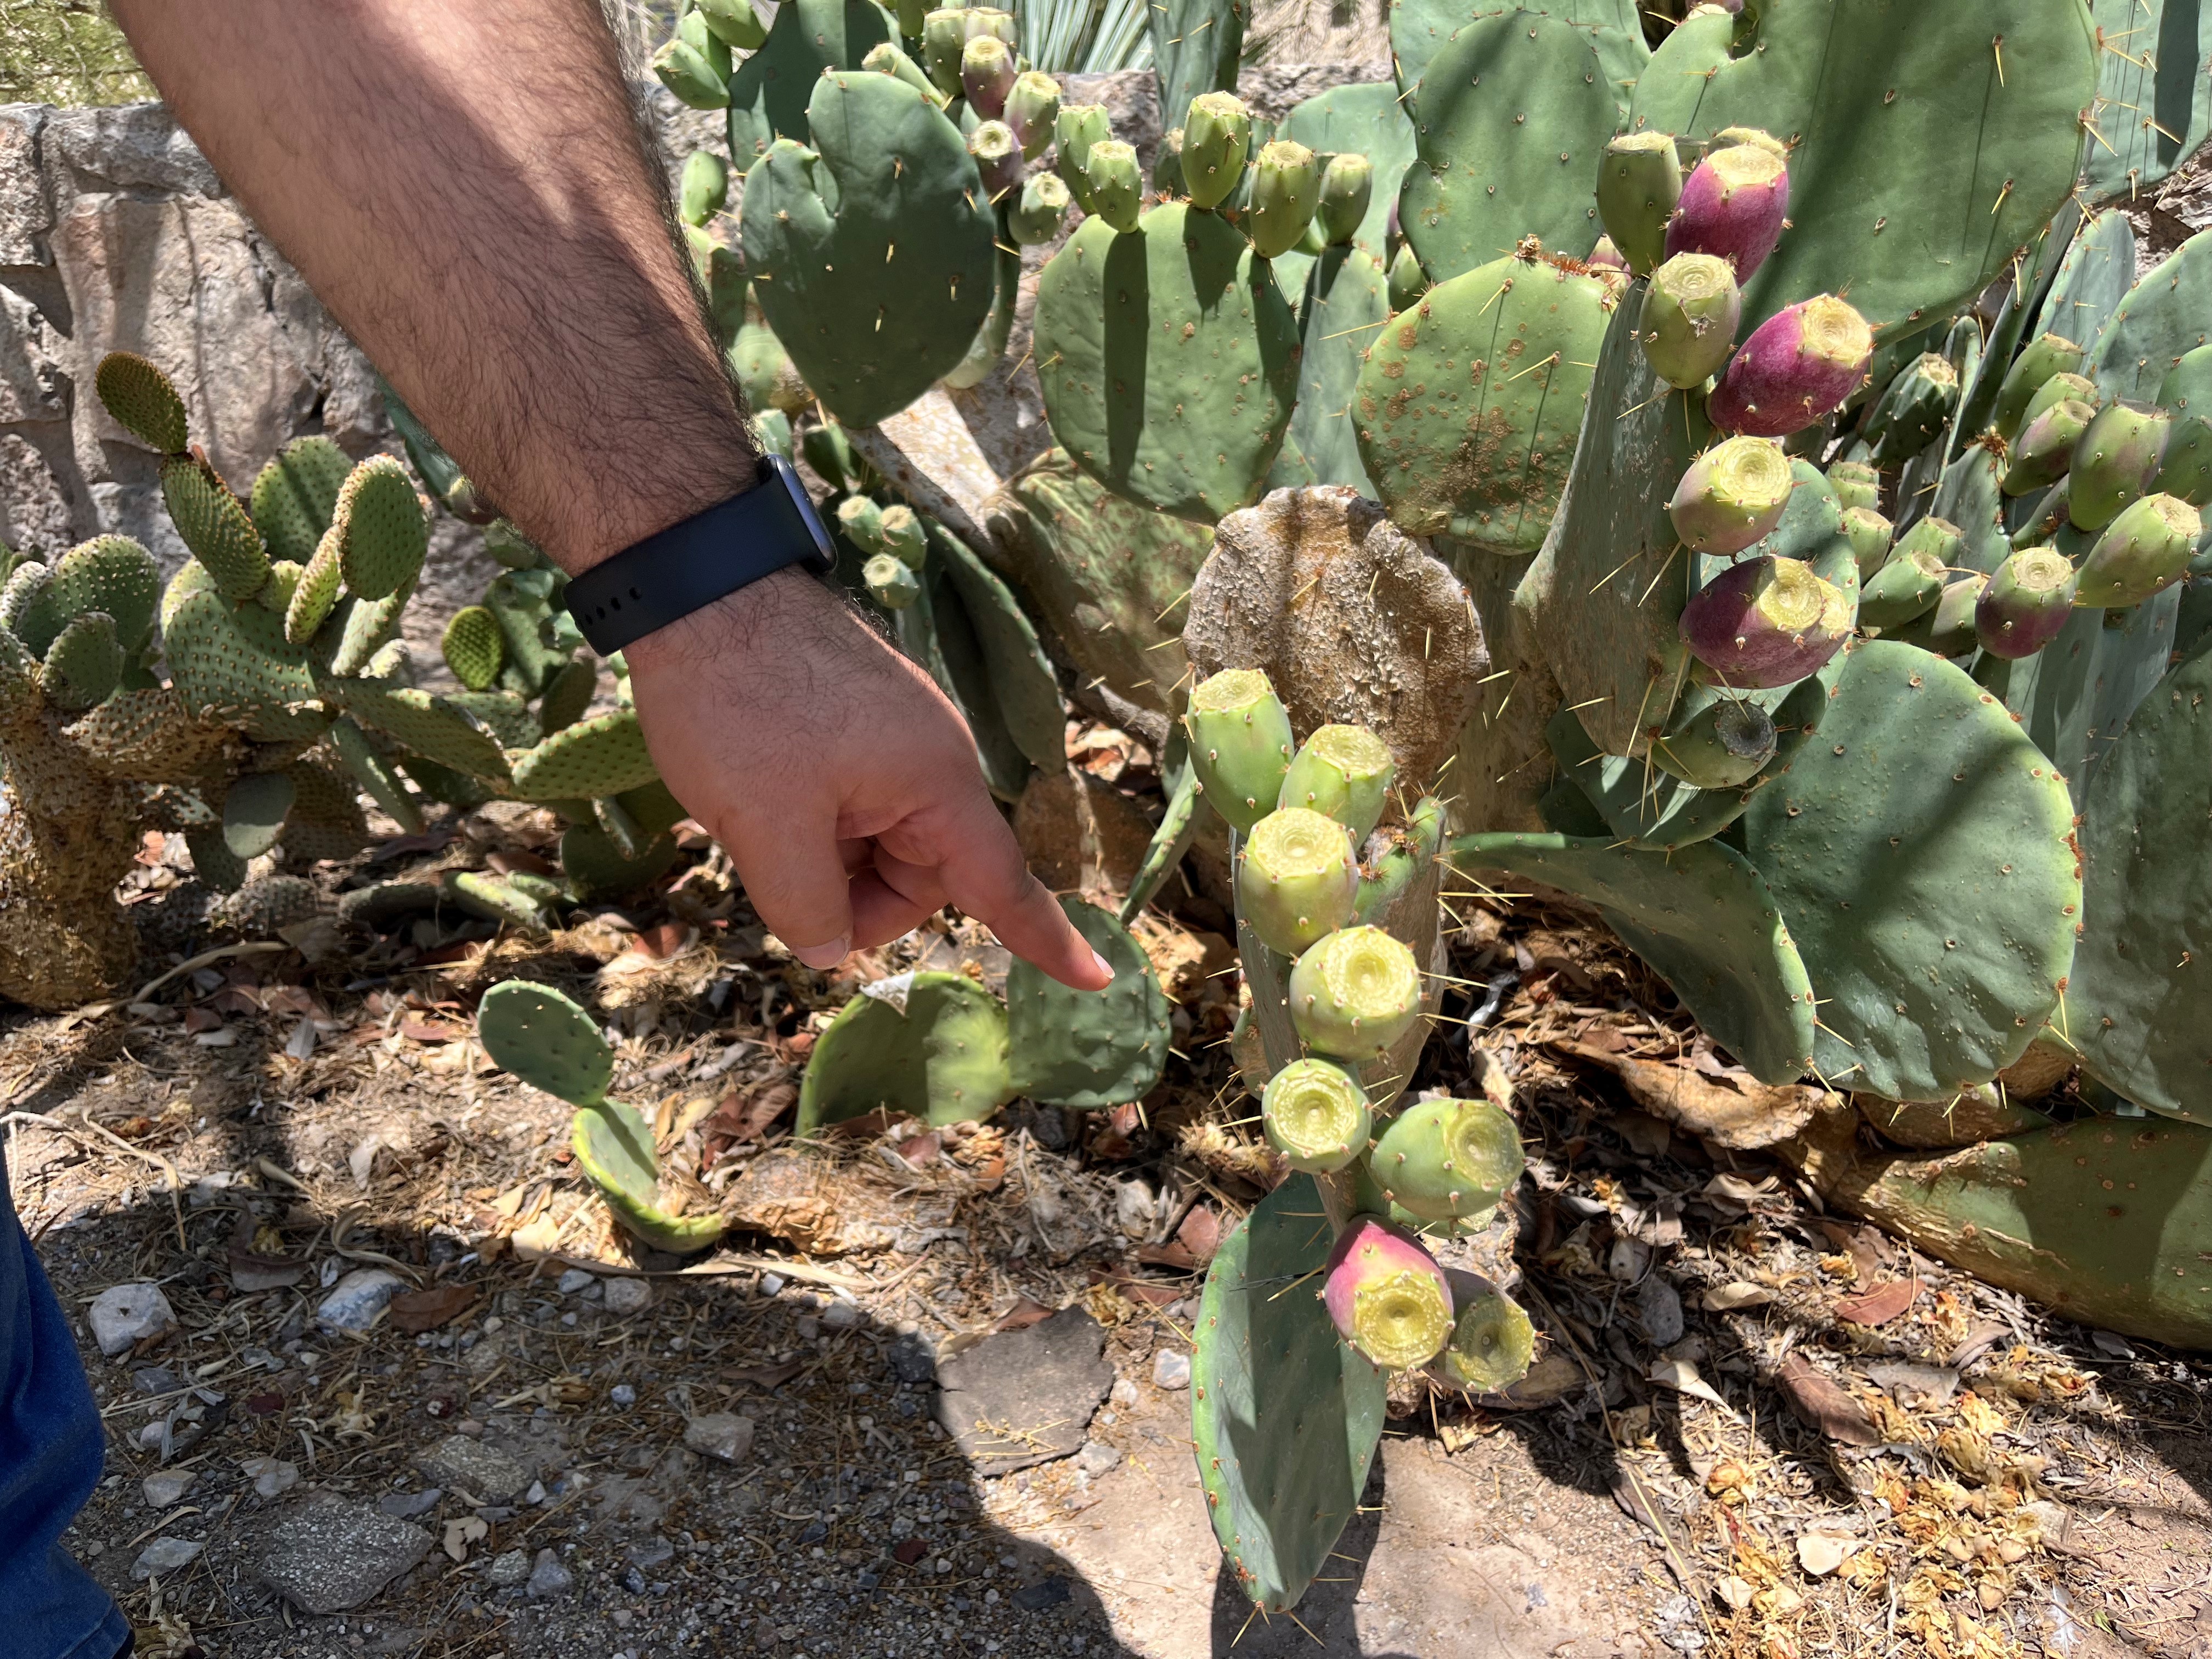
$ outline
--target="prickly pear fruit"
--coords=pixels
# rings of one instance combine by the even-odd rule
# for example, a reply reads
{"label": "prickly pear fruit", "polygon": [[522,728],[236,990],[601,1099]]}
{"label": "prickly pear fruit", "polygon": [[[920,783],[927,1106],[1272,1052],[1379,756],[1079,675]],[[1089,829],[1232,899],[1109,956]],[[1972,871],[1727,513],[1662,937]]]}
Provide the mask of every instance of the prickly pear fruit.
{"label": "prickly pear fruit", "polygon": [[1325,245],[1343,245],[1352,241],[1369,208],[1373,187],[1373,166],[1365,155],[1348,150],[1331,156],[1322,175],[1316,219]]}
{"label": "prickly pear fruit", "polygon": [[1960,657],[1975,650],[1977,643],[1977,610],[1990,580],[1982,573],[1971,571],[1952,574],[1933,608],[1902,628],[1885,631],[1885,637],[1947,657]]}
{"label": "prickly pear fruit", "polygon": [[1880,569],[1887,559],[1894,531],[1891,521],[1872,508],[1859,505],[1847,506],[1843,515],[1843,532],[1850,544],[1862,580],[1869,577]]}
{"label": "prickly pear fruit", "polygon": [[506,661],[505,635],[495,614],[484,607],[472,605],[456,611],[442,635],[442,653],[449,668],[465,688],[472,691],[485,691],[496,683]]}
{"label": "prickly pear fruit", "polygon": [[2127,505],[2143,495],[2159,468],[2172,422],[2165,412],[2117,402],[2100,410],[2077,439],[2069,468],[2068,517],[2075,529],[2093,534],[2112,523]]}
{"label": "prickly pear fruit", "polygon": [[1739,436],[1728,439],[1698,457],[1683,476],[1668,506],[1670,520],[1683,542],[1698,553],[1731,556],[1756,544],[1779,524],[1794,486],[1790,462],[1780,445],[1765,437]]}
{"label": "prickly pear fruit", "polygon": [[1756,702],[1698,687],[1683,699],[1667,730],[1651,744],[1651,761],[1661,770],[1700,789],[1733,788],[1747,781],[1766,766],[1777,750],[1779,738],[1771,714]]}
{"label": "prickly pear fruit", "polygon": [[1271,813],[1253,828],[1238,853],[1236,882],[1238,915],[1269,948],[1286,956],[1295,956],[1351,919],[1358,890],[1358,871],[1353,846],[1345,827],[1331,817],[1304,807],[1287,807]]}
{"label": "prickly pear fruit", "polygon": [[1310,1173],[1329,1173],[1342,1169],[1366,1150],[1371,1131],[1370,1102],[1357,1080],[1340,1067],[1327,1060],[1310,1058],[1294,1061],[1279,1070],[1267,1085],[1261,1099],[1261,1118],[1269,1143],[1284,1153],[1291,1168]]}
{"label": "prickly pear fruit", "polygon": [[882,510],[879,521],[884,550],[896,556],[911,569],[921,570],[926,562],[927,546],[926,532],[912,508],[901,502]]}
{"label": "prickly pear fruit", "polygon": [[1304,236],[1312,219],[1317,198],[1320,176],[1313,152],[1302,143],[1277,139],[1263,146],[1255,161],[1249,202],[1248,229],[1256,252],[1271,260],[1290,251]]}
{"label": "prickly pear fruit", "polygon": [[142,441],[163,454],[181,454],[189,442],[186,415],[182,401],[166,374],[150,361],[132,352],[106,353],[96,368],[94,384],[100,400],[111,416]]}
{"label": "prickly pear fruit", "polygon": [[704,110],[726,108],[729,102],[727,80],[731,67],[728,45],[707,31],[702,19],[690,15],[679,22],[678,33],[664,43],[652,56],[651,68],[665,87],[687,106]]}
{"label": "prickly pear fruit", "polygon": [[1647,275],[1668,256],[1668,223],[1683,193],[1680,155],[1672,135],[1648,131],[1615,137],[1608,144],[1601,164],[1596,198],[1601,223],[1626,268],[1638,275]]}
{"label": "prickly pear fruit", "polygon": [[2068,472],[2076,445],[2095,418],[2096,411],[2090,404],[2064,398],[2036,414],[2027,423],[2011,449],[2009,466],[2000,487],[2006,496],[2022,496],[2050,486]]}
{"label": "prickly pear fruit", "polygon": [[968,40],[963,46],[960,68],[961,86],[971,108],[985,121],[999,121],[1018,75],[1012,55],[1006,43],[992,36],[985,35]]}
{"label": "prickly pear fruit", "polygon": [[1741,295],[1735,278],[1726,261],[1711,255],[1686,253],[1674,256],[1653,271],[1642,318],[1642,343],[1647,357],[1662,379],[1680,390],[1698,388],[1725,366],[1734,348],[1741,314]]}
{"label": "prickly pear fruit", "polygon": [[[965,140],[969,155],[975,159],[987,198],[995,203],[1020,183],[1023,167],[1021,149],[1011,127],[995,118],[979,123]],[[991,40],[989,43],[1004,50],[1003,44]]]}
{"label": "prickly pear fruit", "polygon": [[1902,372],[1884,390],[1869,420],[1866,433],[1877,467],[1894,467],[1919,453],[1943,431],[1957,406],[1960,392],[1958,374],[1949,360],[1938,353],[1924,354]]}
{"label": "prickly pear fruit", "polygon": [[1452,1302],[1445,1273],[1412,1235],[1376,1216],[1355,1216],[1336,1239],[1326,1267],[1322,1299],[1342,1338],[1371,1363],[1387,1369],[1403,1370],[1423,1365],[1442,1351],[1453,1332]]}
{"label": "prickly pear fruit", "polygon": [[748,0],[697,0],[696,9],[706,27],[731,48],[741,51],[755,51],[765,43],[768,32]]}
{"label": "prickly pear fruit", "polygon": [[1880,504],[1880,475],[1876,469],[1863,462],[1839,460],[1829,466],[1826,477],[1838,495],[1839,505],[1847,511],[1855,506],[1878,511]]}
{"label": "prickly pear fruit", "polygon": [[2076,372],[2084,356],[2083,348],[2054,333],[2045,333],[2022,349],[2007,370],[1992,409],[1991,425],[2009,443],[2031,417],[2030,403],[2053,377]]}
{"label": "prickly pear fruit", "polygon": [[921,40],[924,70],[940,92],[950,98],[964,95],[960,74],[964,46],[969,38],[965,9],[955,8],[933,10],[925,15]]}
{"label": "prickly pear fruit", "polygon": [[1466,1301],[1457,1312],[1452,1336],[1437,1364],[1449,1381],[1462,1389],[1479,1393],[1494,1392],[1510,1387],[1527,1374],[1534,1354],[1534,1330],[1527,1313],[1504,1294],[1492,1291]]}
{"label": "prickly pear fruit", "polygon": [[[1753,145],[1765,149],[1777,156],[1787,160],[1790,147],[1765,130],[1747,126],[1737,125],[1725,128],[1716,133],[1708,147],[1710,150],[1745,144]],[[1741,3],[1720,8],[1733,14],[1741,12]]]}
{"label": "prickly pear fruit", "polygon": [[2203,527],[2197,509],[2171,495],[2150,495],[2136,500],[2112,519],[2079,568],[2076,604],[2085,607],[2117,608],[2136,605],[2163,590],[2185,574]]}
{"label": "prickly pear fruit", "polygon": [[1601,237],[1584,262],[1595,270],[1607,269],[1626,273],[1628,268],[1625,258],[1609,235]]}
{"label": "prickly pear fruit", "polygon": [[1856,310],[1834,296],[1819,295],[1782,310],[1757,328],[1731,361],[1707,404],[1707,415],[1721,430],[1771,437],[1784,437],[1817,422],[1842,405],[1864,379],[1873,350],[1872,330]]}
{"label": "prickly pear fruit", "polygon": [[1127,233],[1137,229],[1142,203],[1142,179],[1133,146],[1121,140],[1103,139],[1091,145],[1085,167],[1090,198],[1090,210],[1118,232]]}
{"label": "prickly pear fruit", "polygon": [[1093,212],[1087,170],[1090,150],[1095,143],[1112,137],[1110,120],[1104,105],[1063,104],[1059,110],[1054,121],[1055,169],[1079,207],[1087,214]]}
{"label": "prickly pear fruit", "polygon": [[1251,670],[1226,670],[1198,684],[1190,694],[1185,720],[1193,765],[1201,794],[1235,830],[1248,833],[1274,809],[1292,754],[1292,733],[1287,713],[1264,673]]}
{"label": "prickly pear fruit", "polygon": [[2200,346],[2184,355],[2167,373],[2159,390],[2158,403],[2172,421],[2168,441],[2154,489],[2201,507],[2212,502],[2212,346]]}
{"label": "prickly pear fruit", "polygon": [[694,151],[687,159],[682,172],[679,193],[679,212],[684,224],[701,228],[726,205],[728,179],[728,164],[719,155],[704,149]]}
{"label": "prickly pear fruit", "polygon": [[[2051,376],[2031,398],[2022,415],[2020,429],[2023,434],[2045,410],[2069,400],[2085,404],[2092,415],[2102,404],[2102,396],[2094,381],[2079,373],[2064,373]],[[2019,441],[2017,437],[2012,440],[2016,453]]]}
{"label": "prickly pear fruit", "polygon": [[915,572],[891,553],[878,553],[866,559],[861,574],[872,597],[887,610],[902,611],[912,605],[921,592],[920,582]]}
{"label": "prickly pear fruit", "polygon": [[1024,246],[1036,246],[1049,241],[1059,234],[1071,202],[1071,193],[1064,181],[1055,173],[1036,173],[1024,180],[1018,198],[1008,213],[1008,225],[1017,244]]}
{"label": "prickly pear fruit", "polygon": [[1249,108],[1232,93],[1218,90],[1193,98],[1182,125],[1183,140],[1180,160],[1184,185],[1193,206],[1212,210],[1229,198],[1241,179],[1249,146],[1252,124]]}
{"label": "prickly pear fruit", "polygon": [[1426,1221],[1459,1220],[1493,1206],[1521,1174],[1525,1162],[1516,1125],[1508,1114],[1486,1100],[1427,1100],[1401,1110],[1377,1138],[1369,1160],[1373,1178],[1395,1204]]}
{"label": "prickly pear fruit", "polygon": [[1409,242],[1400,245],[1387,273],[1388,302],[1394,315],[1410,309],[1431,285]]}
{"label": "prickly pear fruit", "polygon": [[835,514],[844,534],[864,555],[872,556],[888,551],[884,532],[884,509],[870,497],[858,495],[848,496],[838,503]]}
{"label": "prickly pear fruit", "polygon": [[1711,254],[1729,260],[1740,283],[1748,281],[1778,244],[1790,197],[1785,158],[1761,143],[1741,143],[1710,150],[1682,185],[1678,211],[1666,227],[1665,252],[1669,257],[1684,252]]}
{"label": "prickly pear fruit", "polygon": [[1395,768],[1391,751],[1373,732],[1355,725],[1327,725],[1316,729],[1293,758],[1280,790],[1279,805],[1305,807],[1326,815],[1346,828],[1355,849],[1363,847],[1382,814]]}
{"label": "prickly pear fruit", "polygon": [[1419,970],[1409,947],[1375,926],[1343,928],[1320,939],[1299,957],[1290,975],[1289,994],[1293,1024],[1306,1046],[1321,1054],[1355,1062],[1381,1059],[1421,1013],[1423,994]]}
{"label": "prickly pear fruit", "polygon": [[1032,69],[1018,75],[1006,97],[1002,117],[1017,137],[1024,160],[1034,160],[1052,143],[1061,97],[1061,84],[1051,76]]}
{"label": "prickly pear fruit", "polygon": [[2055,549],[2033,548],[2011,554],[1982,591],[1976,603],[1974,622],[1976,639],[1983,649],[2001,659],[2018,659],[2031,656],[2056,637],[2067,623],[2077,589],[2077,575],[2070,561]]}
{"label": "prickly pear fruit", "polygon": [[1862,583],[1857,618],[1863,627],[1887,632],[1902,627],[1926,613],[1936,605],[1942,591],[1946,573],[1942,557],[1910,534],[1875,574]]}
{"label": "prickly pear fruit", "polygon": [[1844,593],[1797,560],[1771,556],[1742,562],[1720,573],[1686,604],[1679,623],[1681,640],[1717,684],[1749,689],[1786,686],[1819,670],[1840,647],[1854,626],[1853,609]]}
{"label": "prickly pear fruit", "polygon": [[925,70],[896,45],[884,40],[870,48],[862,61],[862,67],[868,71],[890,75],[914,88],[941,109],[948,100]]}

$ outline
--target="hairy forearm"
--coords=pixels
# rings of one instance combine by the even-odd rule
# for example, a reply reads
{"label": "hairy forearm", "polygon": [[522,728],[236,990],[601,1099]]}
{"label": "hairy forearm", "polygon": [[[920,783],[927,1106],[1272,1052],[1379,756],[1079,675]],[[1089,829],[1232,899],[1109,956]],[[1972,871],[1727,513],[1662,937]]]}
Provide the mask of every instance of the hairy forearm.
{"label": "hairy forearm", "polygon": [[752,448],[666,220],[656,169],[638,138],[614,44],[592,0],[113,0],[113,9],[149,72],[231,189],[349,333],[483,490],[571,572],[726,496],[752,477]]}

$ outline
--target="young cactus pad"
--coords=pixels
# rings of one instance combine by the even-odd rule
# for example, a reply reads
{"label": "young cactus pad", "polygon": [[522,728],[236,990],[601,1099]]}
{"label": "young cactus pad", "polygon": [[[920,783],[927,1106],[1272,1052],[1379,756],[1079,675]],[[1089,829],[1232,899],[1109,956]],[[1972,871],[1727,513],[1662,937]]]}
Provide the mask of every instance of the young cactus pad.
{"label": "young cactus pad", "polygon": [[478,1036],[489,1057],[501,1067],[534,1086],[579,1107],[602,1102],[612,1075],[612,1050],[595,1022],[577,1003],[551,987],[525,981],[506,981],[491,988],[481,999],[477,1016]]}
{"label": "young cactus pad", "polygon": [[1008,1025],[1006,1010],[988,991],[962,975],[917,971],[871,985],[848,1003],[818,1038],[803,1079],[796,1126],[799,1136],[879,1109],[922,1118],[933,1126],[988,1119],[1015,1093],[1008,1071]]}
{"label": "young cactus pad", "polygon": [[572,1122],[571,1146],[576,1160],[621,1225],[652,1248],[684,1255],[709,1246],[720,1238],[725,1228],[719,1215],[680,1216],[663,1208],[659,1200],[659,1166],[652,1125],[636,1108],[617,1102],[604,1101],[579,1108]]}
{"label": "young cactus pad", "polygon": [[1288,984],[1292,1023],[1304,1042],[1320,1054],[1354,1061],[1380,1060],[1422,1012],[1423,991],[1419,970],[1409,946],[1377,927],[1364,925],[1332,933],[1306,951],[1292,969]]}
{"label": "young cactus pad", "polygon": [[1369,1162],[1375,1179],[1391,1200],[1425,1221],[1462,1219],[1492,1207],[1519,1176],[1525,1164],[1517,1127],[1510,1115],[1490,1102],[1444,1099],[1422,1102],[1401,1110],[1377,1139]]}
{"label": "young cactus pad", "polygon": [[1452,1299],[1443,1271],[1411,1234],[1374,1215],[1355,1216],[1337,1237],[1330,1253],[1322,1295],[1333,1322],[1346,1342],[1375,1364],[1394,1370],[1425,1365],[1442,1350],[1453,1332]]}
{"label": "young cactus pad", "polygon": [[1060,902],[1071,922],[1114,970],[1114,981],[1102,991],[1086,994],[1065,987],[1025,961],[1017,959],[1008,970],[1006,988],[1011,1080],[1013,1090],[1042,1103],[1082,1109],[1103,1108],[1142,1098],[1159,1081],[1172,1037],[1167,999],[1144,951],[1110,913],[1078,900],[1064,897]]}
{"label": "young cactus pad", "polygon": [[1303,1059],[1285,1066],[1270,1079],[1262,1096],[1261,1114],[1268,1141],[1285,1155],[1292,1169],[1316,1174],[1334,1172],[1353,1162],[1367,1147],[1372,1122],[1369,1100],[1357,1080],[1340,1066],[1321,1059]]}
{"label": "young cactus pad", "polygon": [[1236,886],[1237,913],[1271,950],[1294,956],[1350,920],[1358,892],[1358,877],[1353,846],[1344,826],[1320,812],[1296,806],[1279,809],[1258,823],[1237,849]]}

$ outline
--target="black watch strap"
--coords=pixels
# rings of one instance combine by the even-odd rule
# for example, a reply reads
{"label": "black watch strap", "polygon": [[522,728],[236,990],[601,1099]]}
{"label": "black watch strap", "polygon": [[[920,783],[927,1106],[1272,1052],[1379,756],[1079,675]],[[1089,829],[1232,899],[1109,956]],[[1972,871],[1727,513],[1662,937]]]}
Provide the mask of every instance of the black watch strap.
{"label": "black watch strap", "polygon": [[835,565],[835,545],[793,469],[778,456],[763,456],[757,485],[632,545],[571,580],[566,589],[567,607],[592,649],[605,656],[775,571],[799,562],[825,574]]}

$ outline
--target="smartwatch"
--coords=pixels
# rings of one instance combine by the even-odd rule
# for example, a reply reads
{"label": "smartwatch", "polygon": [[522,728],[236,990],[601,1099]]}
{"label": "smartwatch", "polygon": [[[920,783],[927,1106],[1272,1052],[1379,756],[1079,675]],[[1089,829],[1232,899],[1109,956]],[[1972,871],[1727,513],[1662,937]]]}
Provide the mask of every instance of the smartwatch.
{"label": "smartwatch", "polygon": [[617,553],[568,582],[566,605],[589,646],[604,657],[785,567],[799,564],[826,575],[836,563],[836,544],[793,466],[779,456],[763,456],[755,486]]}

